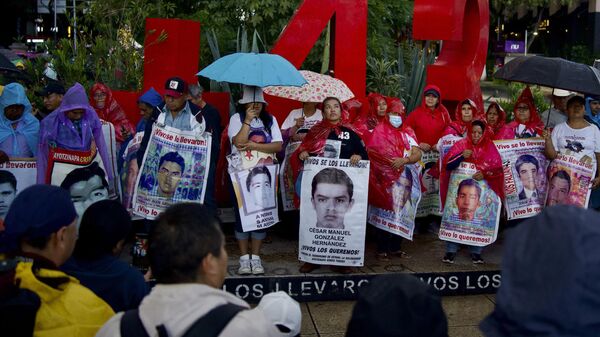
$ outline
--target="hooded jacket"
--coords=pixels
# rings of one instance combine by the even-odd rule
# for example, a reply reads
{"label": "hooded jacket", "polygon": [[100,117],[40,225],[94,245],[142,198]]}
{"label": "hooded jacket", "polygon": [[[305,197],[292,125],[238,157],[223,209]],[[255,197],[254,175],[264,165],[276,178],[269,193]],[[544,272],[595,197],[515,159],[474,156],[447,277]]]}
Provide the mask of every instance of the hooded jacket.
{"label": "hooded jacket", "polygon": [[[124,111],[114,98],[112,92],[109,87],[101,83],[95,83],[90,90],[91,102],[99,118],[105,121],[112,123],[115,129],[115,137],[118,143],[121,143],[126,140],[123,136],[123,131],[130,135],[134,135],[135,131],[133,126],[129,121]],[[96,107],[94,95],[100,92],[104,93],[106,96],[103,108]]]}
{"label": "hooded jacket", "polygon": [[517,108],[520,103],[524,103],[529,106],[530,116],[529,120],[527,122],[523,123],[516,119],[504,126],[496,135],[496,139],[500,140],[507,139],[513,139],[537,137],[541,137],[544,128],[544,124],[538,114],[534,101],[532,93],[529,87],[526,87],[521,94],[515,103],[514,108],[514,114],[517,114]]}
{"label": "hooded jacket", "polygon": [[[488,125],[492,130],[494,135],[498,134],[501,129],[506,125],[506,113],[502,107],[496,102],[492,102],[488,107],[485,118]],[[497,112],[498,112],[498,120],[496,124],[492,126],[487,119],[487,116],[489,112],[492,107],[495,107]]]}
{"label": "hooded jacket", "polygon": [[560,205],[546,208],[542,213],[520,224],[507,232],[502,259],[502,283],[497,293],[494,311],[479,325],[486,337],[516,337],[535,336],[558,337],[587,337],[598,336],[600,329],[600,256],[600,229],[595,211],[569,206]]}
{"label": "hooded jacket", "polygon": [[457,136],[464,137],[467,131],[470,122],[463,121],[462,114],[462,105],[467,104],[472,108],[472,120],[483,119],[483,115],[474,102],[470,99],[466,99],[456,106],[454,117],[454,121],[450,122],[444,131],[442,137],[448,135],[452,135]]}
{"label": "hooded jacket", "polygon": [[[68,89],[63,98],[61,105],[41,122],[37,161],[37,183],[47,183],[46,178],[49,150],[50,146],[55,146],[71,150],[86,151],[90,150],[92,139],[93,138],[104,165],[109,181],[113,179],[112,163],[108,154],[107,148],[102,129],[102,125],[95,111],[89,104],[87,96],[84,88],[80,83],[76,83],[72,87]],[[81,136],[72,121],[66,116],[66,112],[75,109],[83,109],[84,113],[80,121]]]}
{"label": "hooded jacket", "polygon": [[[39,122],[32,113],[32,107],[27,97],[23,86],[17,83],[11,83],[4,87],[3,95],[0,98],[0,148],[10,157],[35,157],[37,153],[37,148],[39,137],[39,132],[40,126]],[[3,110],[10,105],[24,105],[24,110],[23,115],[17,121],[11,121],[6,118]],[[16,128],[12,127],[16,122]]]}
{"label": "hooded jacket", "polygon": [[419,143],[426,143],[432,146],[434,146],[442,136],[445,129],[451,121],[450,116],[446,108],[442,103],[442,95],[438,86],[432,85],[427,85],[424,90],[424,93],[426,92],[431,89],[436,90],[440,95],[437,105],[433,111],[426,106],[425,97],[423,93],[421,105],[409,114],[406,120],[406,124],[414,130]]}

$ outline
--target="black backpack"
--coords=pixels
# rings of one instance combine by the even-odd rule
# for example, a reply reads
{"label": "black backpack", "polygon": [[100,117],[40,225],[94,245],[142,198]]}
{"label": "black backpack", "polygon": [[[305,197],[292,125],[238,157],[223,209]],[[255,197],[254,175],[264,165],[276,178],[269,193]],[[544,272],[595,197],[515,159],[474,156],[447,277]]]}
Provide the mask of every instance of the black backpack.
{"label": "black backpack", "polygon": [[[196,320],[182,337],[218,337],[219,335],[235,315],[246,308],[231,303],[227,303],[213,309],[203,316]],[[150,337],[143,325],[140,318],[138,309],[134,309],[125,312],[121,319],[120,326],[121,337]],[[170,337],[163,324],[156,326],[159,337]]]}

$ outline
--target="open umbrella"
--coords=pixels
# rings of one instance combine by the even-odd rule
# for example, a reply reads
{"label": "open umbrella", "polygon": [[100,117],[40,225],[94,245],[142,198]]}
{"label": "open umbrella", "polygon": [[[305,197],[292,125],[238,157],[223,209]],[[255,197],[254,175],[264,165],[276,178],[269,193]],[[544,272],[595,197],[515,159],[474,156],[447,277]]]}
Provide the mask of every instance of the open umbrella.
{"label": "open umbrella", "polygon": [[514,59],[506,64],[494,74],[495,78],[532,84],[584,93],[594,95],[600,95],[600,71],[594,67],[583,64],[570,61],[560,58],[553,58],[538,56],[522,56]]}
{"label": "open umbrella", "polygon": [[321,102],[328,97],[335,97],[339,99],[343,102],[355,97],[353,93],[343,81],[330,76],[317,73],[311,71],[301,70],[300,72],[308,83],[300,87],[282,86],[273,86],[265,88],[265,93],[275,96],[303,102]]}
{"label": "open umbrella", "polygon": [[276,54],[256,53],[235,53],[219,58],[201,71],[196,74],[220,82],[240,83],[246,85],[261,87],[276,85],[302,86],[306,81],[294,66],[284,58]]}
{"label": "open umbrella", "polygon": [[0,54],[0,70],[18,72],[20,72],[18,68],[5,56],[2,54]]}

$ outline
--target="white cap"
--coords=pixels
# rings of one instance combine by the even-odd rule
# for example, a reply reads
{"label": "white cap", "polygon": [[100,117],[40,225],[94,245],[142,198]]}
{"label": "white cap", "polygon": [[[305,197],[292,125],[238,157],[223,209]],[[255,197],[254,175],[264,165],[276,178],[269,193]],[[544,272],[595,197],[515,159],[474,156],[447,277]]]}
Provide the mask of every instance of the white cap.
{"label": "white cap", "polygon": [[240,104],[244,104],[254,102],[258,102],[266,104],[268,103],[264,100],[263,92],[262,88],[254,86],[243,86],[243,98],[238,101]]}
{"label": "white cap", "polygon": [[561,97],[567,97],[573,94],[572,92],[566,90],[554,88],[553,91],[552,95],[554,96]]}
{"label": "white cap", "polygon": [[282,291],[278,291],[264,295],[258,305],[258,306],[263,312],[267,319],[277,326],[282,326],[290,330],[286,332],[281,331],[281,336],[296,336],[300,333],[302,316],[299,303],[293,299],[286,293]]}

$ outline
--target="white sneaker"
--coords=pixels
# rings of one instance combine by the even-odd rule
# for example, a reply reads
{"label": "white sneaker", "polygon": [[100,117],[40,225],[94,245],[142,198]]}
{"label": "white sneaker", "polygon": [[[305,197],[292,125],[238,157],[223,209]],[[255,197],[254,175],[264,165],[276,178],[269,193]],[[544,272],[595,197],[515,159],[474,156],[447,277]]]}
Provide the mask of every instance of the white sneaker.
{"label": "white sneaker", "polygon": [[255,275],[265,274],[264,268],[262,265],[261,260],[259,256],[253,256],[251,260],[250,261],[252,269],[252,274]]}
{"label": "white sneaker", "polygon": [[248,254],[241,256],[239,260],[240,266],[238,270],[238,274],[241,275],[249,275],[252,273],[251,262],[250,258]]}

